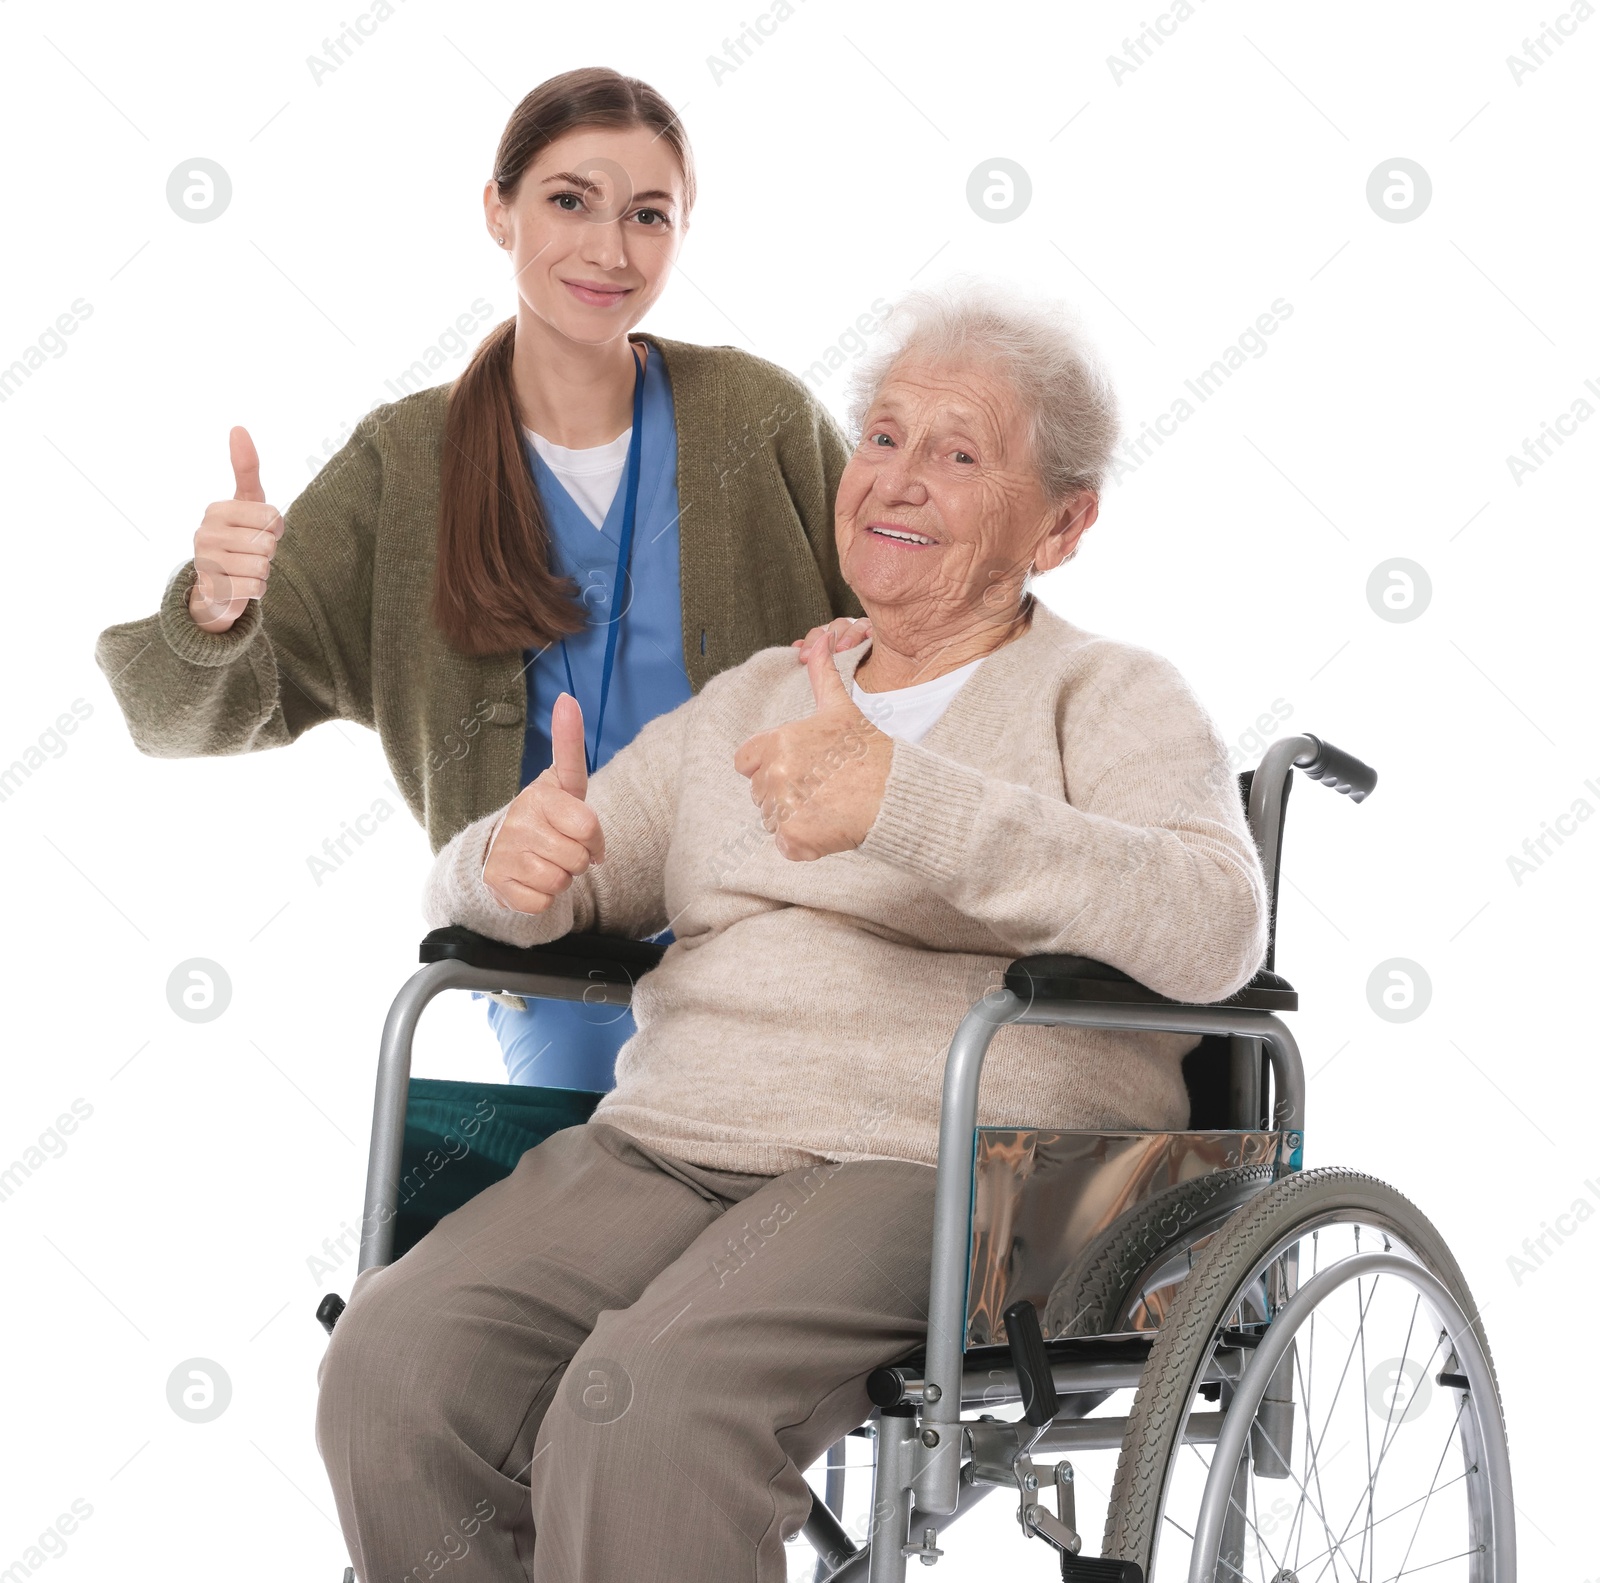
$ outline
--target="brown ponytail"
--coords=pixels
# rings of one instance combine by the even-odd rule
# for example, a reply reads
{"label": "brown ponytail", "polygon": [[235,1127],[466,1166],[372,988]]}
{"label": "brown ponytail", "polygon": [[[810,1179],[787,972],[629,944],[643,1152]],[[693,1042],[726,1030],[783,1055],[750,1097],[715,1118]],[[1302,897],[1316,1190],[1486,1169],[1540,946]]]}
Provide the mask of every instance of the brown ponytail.
{"label": "brown ponytail", "polygon": [[[441,462],[441,497],[431,617],[441,633],[459,652],[481,656],[544,646],[583,627],[586,616],[572,583],[549,570],[549,533],[526,460],[511,378],[516,319],[514,315],[491,331],[454,384],[447,407]],[[497,149],[493,177],[503,201],[511,201],[529,164],[556,139],[579,127],[651,127],[673,148],[683,172],[686,206],[692,206],[695,187],[692,158],[685,133],[672,108],[648,84],[605,68],[586,68],[552,78],[529,93],[514,110]]]}

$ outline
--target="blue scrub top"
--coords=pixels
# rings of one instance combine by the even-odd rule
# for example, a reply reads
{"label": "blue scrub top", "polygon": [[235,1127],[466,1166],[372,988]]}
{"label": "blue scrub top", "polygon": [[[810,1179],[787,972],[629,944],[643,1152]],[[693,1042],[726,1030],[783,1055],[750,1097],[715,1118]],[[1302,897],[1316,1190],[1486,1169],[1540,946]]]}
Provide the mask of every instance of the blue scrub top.
{"label": "blue scrub top", "polygon": [[[552,705],[562,691],[574,690],[583,710],[588,748],[596,767],[604,764],[650,720],[687,700],[693,692],[683,664],[675,417],[670,384],[659,350],[652,348],[644,373],[641,471],[630,565],[619,598],[613,597],[627,484],[625,473],[602,525],[597,529],[527,440],[524,445],[549,530],[551,570],[573,579],[591,619],[582,630],[559,643],[525,653],[528,712],[521,776],[525,786],[551,763],[549,728]],[[531,1000],[523,1013],[491,1001],[488,1015],[501,1044],[511,1083],[605,1091],[614,1086],[615,1054],[635,1030],[632,1015],[626,1008]],[[620,621],[601,742],[594,740],[602,668],[609,622]]]}

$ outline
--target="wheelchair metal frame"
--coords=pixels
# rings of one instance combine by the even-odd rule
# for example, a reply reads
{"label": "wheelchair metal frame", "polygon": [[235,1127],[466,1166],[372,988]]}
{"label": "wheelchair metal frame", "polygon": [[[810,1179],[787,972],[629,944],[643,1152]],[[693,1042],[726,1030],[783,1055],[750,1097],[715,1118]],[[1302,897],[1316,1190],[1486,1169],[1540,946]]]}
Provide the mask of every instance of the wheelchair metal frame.
{"label": "wheelchair metal frame", "polygon": [[[992,1486],[1012,1482],[1016,1461],[1003,1437],[962,1420],[963,1408],[985,1403],[988,1378],[963,1368],[976,1125],[983,1060],[997,1031],[1013,1023],[1228,1036],[1231,1126],[1257,1128],[1262,1124],[1261,1065],[1263,1052],[1272,1073],[1273,1128],[1303,1133],[1306,1085],[1297,1043],[1276,1012],[1244,1003],[1186,1004],[1155,995],[1120,974],[1109,975],[1121,984],[1102,993],[1082,980],[1065,996],[1009,983],[971,1006],[951,1039],[943,1073],[924,1378],[902,1380],[902,1401],[879,1408],[872,1526],[868,1546],[857,1549],[826,1504],[816,1500],[803,1532],[821,1557],[834,1562],[828,1580],[868,1577],[871,1583],[901,1583],[909,1556],[937,1560],[936,1534]],[[388,1264],[393,1251],[413,1037],[423,1009],[442,991],[458,988],[627,1007],[632,997],[627,968],[554,954],[541,961],[538,949],[514,954],[533,966],[502,970],[450,957],[430,962],[409,979],[390,1006],[381,1040],[358,1269]],[[1306,734],[1273,743],[1251,777],[1246,814],[1265,869],[1270,915],[1275,927],[1284,809],[1295,766],[1361,801],[1374,778],[1365,766]],[[1088,1337],[1080,1359],[1049,1364],[1059,1392],[1101,1393],[1137,1385],[1150,1339],[1123,1336],[1100,1348]],[[1125,1418],[1055,1422],[1022,1454],[1119,1446]],[[1192,1416],[1190,1438],[1211,1442],[1221,1431],[1222,1412]],[[913,1511],[926,1520],[920,1544],[907,1541]],[[1055,1520],[1040,1506],[1033,1519],[1041,1528]],[[963,1478],[964,1442],[971,1445],[971,1471]]]}

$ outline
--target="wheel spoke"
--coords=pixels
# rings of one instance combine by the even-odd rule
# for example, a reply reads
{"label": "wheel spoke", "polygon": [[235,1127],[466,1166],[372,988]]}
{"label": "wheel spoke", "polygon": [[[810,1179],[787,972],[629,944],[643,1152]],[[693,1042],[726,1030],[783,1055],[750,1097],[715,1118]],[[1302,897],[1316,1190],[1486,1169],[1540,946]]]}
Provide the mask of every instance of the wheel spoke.
{"label": "wheel spoke", "polygon": [[[1363,1524],[1361,1549],[1358,1559],[1358,1569],[1368,1556],[1369,1527],[1371,1512],[1371,1495],[1374,1476],[1370,1431],[1370,1412],[1362,1411],[1361,1415],[1363,1427],[1367,1461],[1367,1514],[1369,1522]],[[1361,1309],[1358,1327],[1360,1342],[1362,1388],[1365,1395],[1369,1374],[1365,1343],[1365,1309]],[[1373,1280],[1373,1294],[1375,1298],[1380,1275]],[[1358,1278],[1357,1285],[1359,1299],[1360,1283]],[[1359,1500],[1356,1509],[1360,1510]]]}
{"label": "wheel spoke", "polygon": [[[1314,1464],[1311,1439],[1312,1403],[1309,1377],[1303,1371],[1304,1362],[1297,1350],[1295,1368],[1296,1376],[1300,1383],[1304,1409],[1301,1416],[1304,1424],[1307,1469],[1309,1473]],[[1296,1512],[1294,1532],[1295,1570],[1298,1571],[1300,1546],[1305,1530],[1304,1518],[1308,1497],[1303,1485],[1301,1499]],[[1313,1308],[1308,1325],[1307,1355],[1315,1357],[1315,1330],[1318,1313]],[[1312,1232],[1313,1253],[1313,1276],[1316,1268],[1318,1232]],[[1318,1495],[1322,1495],[1319,1469],[1318,1478]]]}
{"label": "wheel spoke", "polygon": [[[1367,1519],[1365,1527],[1368,1534],[1373,1535],[1373,1508],[1376,1482],[1393,1441],[1391,1430],[1395,1407],[1400,1397],[1399,1384],[1405,1377],[1404,1365],[1409,1355],[1409,1345],[1421,1299],[1420,1291],[1414,1295],[1413,1307],[1405,1340],[1400,1352],[1396,1388],[1392,1393],[1380,1443],[1377,1465],[1371,1468],[1367,1492]],[[1437,1339],[1419,1378],[1425,1378],[1438,1351]],[[1401,1414],[1402,1424],[1413,1399],[1408,1393],[1406,1407]],[[1376,1571],[1375,1548],[1371,1557],[1371,1571]],[[1392,1434],[1397,1434],[1399,1425],[1394,1425]],[[1370,1445],[1370,1424],[1368,1424],[1368,1436]],[[1363,1423],[1369,1423],[1364,1414]]]}
{"label": "wheel spoke", "polygon": [[[1450,1434],[1446,1438],[1427,1493],[1422,1499],[1416,1525],[1402,1557],[1401,1570],[1403,1574],[1426,1514],[1428,1504],[1437,1486],[1438,1476],[1451,1447],[1455,1442],[1455,1433],[1466,1405],[1466,1398],[1463,1394],[1458,1401],[1457,1410]],[[1461,1477],[1467,1476],[1464,1472]]]}
{"label": "wheel spoke", "polygon": [[[1371,1514],[1371,1499],[1377,1476],[1381,1469],[1386,1452],[1381,1450],[1377,1467],[1372,1470],[1366,1492],[1369,1519]],[[1341,1543],[1344,1535],[1348,1535],[1350,1529],[1361,1509],[1361,1497],[1357,1497],[1356,1505],[1342,1530]],[[1437,1341],[1428,1361],[1430,1366],[1439,1349]],[[1445,1451],[1448,1451],[1449,1440],[1447,1439]],[[1444,1452],[1439,1460],[1442,1466]],[[1453,1435],[1454,1427],[1453,1423],[1451,1432]],[[1459,1411],[1456,1419],[1459,1421]]]}
{"label": "wheel spoke", "polygon": [[[1376,1526],[1388,1521],[1413,1507],[1428,1500],[1429,1493],[1417,1497],[1377,1520]],[[1304,1562],[1305,1567],[1312,1565],[1337,1551],[1341,1552],[1348,1539],[1342,1539],[1334,1542],[1332,1549],[1312,1556]],[[1464,1472],[1443,1485],[1437,1486],[1439,1490],[1448,1489],[1453,1484],[1465,1479],[1468,1475]],[[1426,1563],[1431,1566],[1436,1563]]]}
{"label": "wheel spoke", "polygon": [[[1244,1577],[1243,1571],[1239,1567],[1235,1567],[1226,1556],[1218,1557],[1218,1567],[1225,1567],[1229,1573],[1241,1583],[1249,1583]],[[1241,1554],[1240,1560],[1244,1559]]]}
{"label": "wheel spoke", "polygon": [[[1321,1444],[1331,1423],[1333,1404],[1329,1409],[1329,1415],[1323,1426],[1322,1434],[1314,1444],[1311,1435],[1311,1420],[1308,1388],[1306,1393],[1308,1401],[1306,1416],[1306,1454],[1308,1479],[1314,1475],[1317,1486],[1317,1499],[1312,1503],[1307,1485],[1296,1480],[1302,1491],[1302,1504],[1310,1502],[1316,1512],[1323,1529],[1325,1538],[1336,1548],[1338,1542],[1334,1540],[1325,1510],[1326,1498],[1322,1485]],[[1334,1396],[1335,1405],[1344,1377],[1342,1373],[1339,1384],[1335,1387]],[[1296,1371],[1298,1376],[1303,1362],[1297,1352]],[[1314,1326],[1317,1310],[1313,1309],[1311,1321]],[[1289,1474],[1294,1478],[1292,1466]]]}
{"label": "wheel spoke", "polygon": [[[1339,1554],[1343,1541],[1335,1539],[1325,1513],[1317,1501],[1312,1499],[1309,1488],[1295,1475],[1291,1465],[1288,1470],[1288,1476],[1295,1484],[1301,1494],[1301,1509],[1298,1515],[1302,1515],[1307,1506],[1316,1513],[1329,1543],[1328,1549],[1311,1558],[1314,1561],[1325,1555]],[[1341,1446],[1329,1460],[1336,1458],[1345,1447]],[[1297,1559],[1295,1571],[1300,1565]],[[1321,1492],[1319,1483],[1319,1497]]]}
{"label": "wheel spoke", "polygon": [[1394,1574],[1388,1579],[1383,1580],[1383,1583],[1395,1583],[1395,1580],[1403,1576],[1412,1575],[1425,1571],[1435,1566],[1445,1564],[1451,1561],[1473,1556],[1480,1553],[1480,1549],[1469,1549],[1433,1562],[1429,1562],[1404,1572]]}
{"label": "wheel spoke", "polygon": [[[1440,1346],[1448,1341],[1448,1333],[1442,1330],[1422,1367],[1422,1373],[1418,1378],[1425,1379],[1439,1353]],[[1386,1432],[1380,1450],[1378,1469],[1381,1470],[1383,1460],[1393,1443],[1393,1436],[1388,1432],[1386,1419]],[[1400,1419],[1394,1426],[1395,1435],[1403,1424],[1410,1409],[1409,1398],[1406,1409],[1402,1411]],[[1401,1354],[1401,1362],[1405,1361],[1409,1349],[1410,1331]],[[1391,1401],[1390,1416],[1392,1417],[1394,1405]]]}
{"label": "wheel spoke", "polygon": [[[1325,1500],[1321,1485],[1321,1470],[1314,1453],[1311,1434],[1312,1414],[1310,1381],[1303,1371],[1305,1359],[1300,1356],[1297,1349],[1295,1369],[1304,1403],[1302,1417],[1304,1428],[1306,1464],[1308,1478],[1315,1472],[1319,1500]],[[1297,1508],[1294,1546],[1295,1558],[1294,1570],[1298,1572],[1300,1565],[1300,1549],[1306,1529],[1305,1515],[1309,1501],[1309,1491],[1301,1484],[1301,1499]],[[1309,1320],[1307,1355],[1315,1357],[1315,1329],[1317,1313],[1314,1308]],[[1319,1515],[1326,1529],[1326,1520],[1319,1510]]]}
{"label": "wheel spoke", "polygon": [[[1385,1420],[1383,1433],[1380,1438],[1379,1460],[1378,1467],[1381,1468],[1384,1453],[1388,1444],[1395,1407],[1400,1397],[1400,1381],[1404,1379],[1404,1364],[1409,1354],[1409,1343],[1414,1330],[1416,1317],[1420,1304],[1421,1296],[1420,1292],[1414,1295],[1413,1307],[1406,1336],[1399,1355],[1399,1375],[1396,1381],[1396,1389],[1391,1392],[1391,1397]],[[1406,1401],[1408,1410],[1412,1398],[1409,1394]],[[1433,1351],[1437,1352],[1437,1342]],[[1402,1411],[1402,1422],[1405,1415]]]}
{"label": "wheel spoke", "polygon": [[[1354,1358],[1358,1342],[1364,1337],[1364,1323],[1366,1315],[1366,1307],[1359,1307],[1359,1313],[1356,1338],[1352,1340],[1346,1354],[1345,1361],[1333,1390],[1333,1398],[1330,1402],[1321,1433],[1317,1437],[1315,1451],[1320,1452],[1321,1445],[1330,1427],[1339,1396],[1349,1372],[1350,1366]],[[1360,1296],[1358,1283],[1358,1306]],[[1369,1298],[1367,1306],[1371,1307]]]}
{"label": "wheel spoke", "polygon": [[[1339,1398],[1348,1375],[1358,1342],[1364,1339],[1364,1321],[1371,1297],[1363,1307],[1358,1280],[1357,1291],[1359,1320],[1356,1329],[1356,1338],[1351,1341],[1330,1401],[1322,1428],[1314,1444],[1308,1447],[1308,1463],[1310,1469],[1317,1470],[1319,1495],[1321,1494],[1320,1459],[1322,1445],[1330,1429]],[[1335,1539],[1325,1513],[1319,1510],[1318,1514],[1327,1539],[1334,1550],[1340,1550],[1344,1538]],[[1355,1572],[1359,1578],[1359,1567]]]}
{"label": "wheel spoke", "polygon": [[1256,1509],[1257,1517],[1251,1518],[1247,1513],[1246,1520],[1255,1536],[1259,1551],[1267,1556],[1275,1575],[1282,1572],[1282,1565],[1273,1553],[1260,1529],[1259,1522],[1259,1508],[1256,1502],[1256,1480],[1247,1474],[1248,1492],[1251,1506]]}
{"label": "wheel spoke", "polygon": [[[1385,1459],[1393,1446],[1393,1437],[1386,1435],[1380,1449],[1377,1466],[1373,1471],[1373,1484],[1381,1470]],[[1447,1339],[1442,1331],[1440,1340],[1435,1343],[1422,1370],[1422,1378],[1426,1377],[1429,1370],[1438,1354],[1440,1341]],[[1404,1411],[1400,1419],[1403,1424],[1405,1416]],[[1399,1425],[1395,1425],[1395,1432],[1397,1435]],[[1403,1363],[1405,1356],[1404,1350],[1401,1355]],[[1391,1415],[1393,1410],[1393,1403],[1391,1403]],[[1409,1333],[1406,1344],[1409,1345]],[[1410,1405],[1408,1400],[1407,1411]]]}
{"label": "wheel spoke", "polygon": [[1162,1515],[1165,1522],[1169,1523],[1187,1538],[1193,1544],[1195,1536],[1189,1529],[1183,1527],[1169,1512],[1164,1510]]}

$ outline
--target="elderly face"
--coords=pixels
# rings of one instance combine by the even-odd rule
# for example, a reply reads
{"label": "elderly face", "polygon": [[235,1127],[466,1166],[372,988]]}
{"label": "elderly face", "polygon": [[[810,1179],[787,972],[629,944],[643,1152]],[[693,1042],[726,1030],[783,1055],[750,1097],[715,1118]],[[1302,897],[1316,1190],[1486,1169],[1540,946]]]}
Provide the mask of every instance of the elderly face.
{"label": "elderly face", "polygon": [[836,535],[843,573],[869,613],[894,607],[903,619],[914,614],[937,630],[956,631],[986,613],[1003,616],[1014,612],[1029,567],[1043,572],[1060,563],[1095,517],[1095,497],[1087,492],[1053,504],[1046,497],[1032,465],[1026,414],[1004,375],[980,364],[936,365],[905,359],[890,371],[867,410],[860,442],[844,470],[836,502]]}

